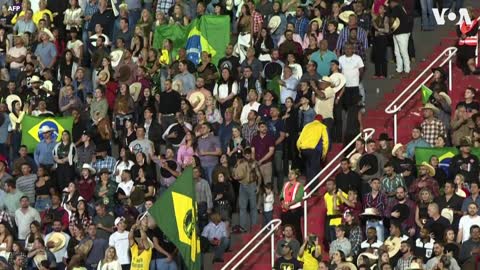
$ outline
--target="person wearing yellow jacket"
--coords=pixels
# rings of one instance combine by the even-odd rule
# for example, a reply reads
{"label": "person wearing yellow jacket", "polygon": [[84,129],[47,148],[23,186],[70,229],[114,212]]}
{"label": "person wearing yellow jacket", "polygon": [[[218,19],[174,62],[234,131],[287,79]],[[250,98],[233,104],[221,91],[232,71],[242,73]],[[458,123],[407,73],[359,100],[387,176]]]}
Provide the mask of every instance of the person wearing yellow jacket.
{"label": "person wearing yellow jacket", "polygon": [[321,168],[321,160],[325,160],[329,147],[329,139],[327,129],[327,127],[322,123],[323,119],[321,115],[316,115],[315,120],[305,126],[302,131],[297,142],[297,147],[305,164],[306,168],[306,172],[307,182],[314,178],[317,175]]}

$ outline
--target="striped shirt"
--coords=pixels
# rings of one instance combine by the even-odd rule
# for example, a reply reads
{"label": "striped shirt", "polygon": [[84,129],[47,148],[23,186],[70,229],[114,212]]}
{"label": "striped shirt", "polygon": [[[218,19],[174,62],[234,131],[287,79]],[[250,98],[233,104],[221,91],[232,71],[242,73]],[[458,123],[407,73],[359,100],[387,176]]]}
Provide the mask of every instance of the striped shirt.
{"label": "striped shirt", "polygon": [[34,174],[29,174],[31,175],[23,176],[19,177],[16,181],[16,186],[18,190],[24,193],[24,195],[28,196],[29,200],[31,203],[35,202],[35,183],[38,177]]}
{"label": "striped shirt", "polygon": [[381,215],[383,216],[386,209],[387,198],[385,194],[381,192],[379,192],[375,198],[373,197],[371,192],[367,194],[364,197],[363,201],[364,209],[369,208],[376,208],[380,214]]}
{"label": "striped shirt", "polygon": [[299,34],[299,36],[303,39],[308,29],[309,24],[309,20],[305,17],[303,16],[300,18],[296,18],[295,21],[295,33]]}
{"label": "striped shirt", "polygon": [[[347,43],[349,39],[350,31],[350,27],[346,26],[340,33],[337,42],[336,50],[339,52],[342,52],[344,47]],[[364,46],[363,47],[366,51],[368,48],[368,43],[367,32],[363,29],[361,27],[357,27],[357,39],[360,44]]]}

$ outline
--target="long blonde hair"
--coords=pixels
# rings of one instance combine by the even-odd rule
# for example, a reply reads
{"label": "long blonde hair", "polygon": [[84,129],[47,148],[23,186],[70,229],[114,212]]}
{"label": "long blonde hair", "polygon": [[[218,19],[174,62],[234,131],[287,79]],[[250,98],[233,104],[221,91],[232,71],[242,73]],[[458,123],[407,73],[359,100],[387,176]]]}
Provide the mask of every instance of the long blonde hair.
{"label": "long blonde hair", "polygon": [[112,261],[118,260],[118,258],[115,247],[113,247],[111,246],[106,249],[104,257],[101,261],[101,263],[102,265],[107,263],[112,262],[108,260],[108,252],[111,250],[113,250],[114,254],[113,260]]}

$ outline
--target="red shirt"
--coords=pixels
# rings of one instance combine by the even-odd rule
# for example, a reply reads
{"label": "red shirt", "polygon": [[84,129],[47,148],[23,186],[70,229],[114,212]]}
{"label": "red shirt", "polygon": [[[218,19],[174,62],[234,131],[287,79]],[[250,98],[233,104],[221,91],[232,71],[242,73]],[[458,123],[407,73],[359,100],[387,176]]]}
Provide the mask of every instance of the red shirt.
{"label": "red shirt", "polygon": [[[251,142],[251,146],[255,149],[255,160],[259,161],[269,152],[269,148],[271,147],[275,148],[275,141],[273,137],[269,134],[267,133],[263,138],[258,134],[253,137]],[[264,161],[263,164],[270,162],[273,160],[273,154],[269,159]]]}

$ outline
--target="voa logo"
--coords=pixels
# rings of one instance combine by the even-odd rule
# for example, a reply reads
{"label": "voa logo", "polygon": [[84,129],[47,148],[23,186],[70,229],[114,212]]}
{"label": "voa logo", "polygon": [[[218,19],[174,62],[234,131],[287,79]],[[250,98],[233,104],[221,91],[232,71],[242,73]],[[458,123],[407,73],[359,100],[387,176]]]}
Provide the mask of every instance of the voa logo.
{"label": "voa logo", "polygon": [[[438,8],[433,8],[432,10],[435,20],[438,25],[445,25],[445,15],[449,9],[445,8],[441,9],[441,14]],[[455,23],[458,25],[462,24],[464,22],[468,25],[472,25],[472,21],[466,8],[461,8],[458,13],[459,13],[459,17],[457,22]],[[448,13],[447,18],[449,21],[455,22],[457,19],[457,14],[453,12],[449,12],[451,13]]]}

